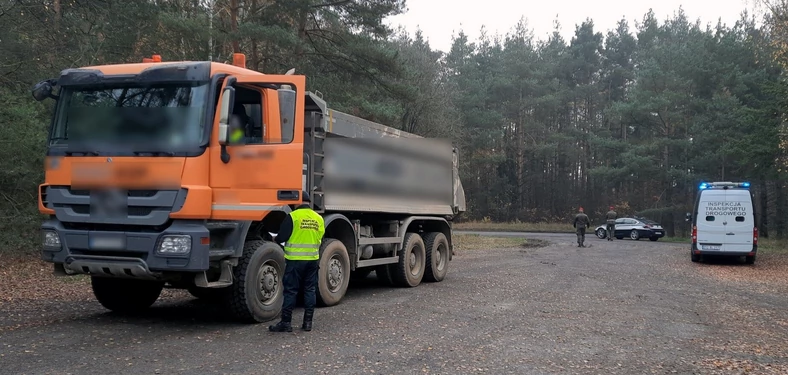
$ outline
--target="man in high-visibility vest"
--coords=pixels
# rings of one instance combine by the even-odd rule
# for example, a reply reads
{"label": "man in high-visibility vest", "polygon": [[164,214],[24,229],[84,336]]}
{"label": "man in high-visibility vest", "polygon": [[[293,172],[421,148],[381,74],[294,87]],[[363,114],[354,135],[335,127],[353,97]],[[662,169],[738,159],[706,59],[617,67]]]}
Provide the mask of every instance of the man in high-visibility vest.
{"label": "man in high-visibility vest", "polygon": [[318,281],[319,249],[325,230],[323,217],[309,207],[310,197],[306,192],[302,192],[303,202],[284,219],[274,242],[284,243],[284,255],[287,262],[283,279],[284,289],[284,299],[280,322],[275,325],[268,326],[271,332],[292,332],[291,319],[299,289],[303,288],[305,306],[302,329],[306,331],[311,331],[316,299],[316,289]]}

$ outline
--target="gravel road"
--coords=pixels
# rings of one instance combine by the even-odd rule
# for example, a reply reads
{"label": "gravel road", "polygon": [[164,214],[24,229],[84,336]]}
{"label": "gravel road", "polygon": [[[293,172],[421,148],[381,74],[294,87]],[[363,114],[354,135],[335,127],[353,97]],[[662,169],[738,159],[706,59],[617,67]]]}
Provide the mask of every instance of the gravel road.
{"label": "gravel road", "polygon": [[[317,310],[314,331],[280,334],[268,333],[266,324],[248,326],[224,321],[217,311],[178,291],[161,300],[144,317],[119,317],[108,313],[91,298],[65,296],[39,303],[5,304],[0,311],[0,374],[67,374],[98,373],[131,374],[213,373],[222,374],[417,374],[462,374],[481,373],[504,374],[693,374],[788,373],[788,287],[717,277],[716,268],[735,273],[759,267],[734,264],[691,264],[685,245],[645,241],[604,241],[588,235],[586,248],[577,248],[573,234],[518,234],[550,242],[546,247],[479,248],[458,250],[445,281],[409,289],[380,287],[372,274],[368,281],[353,285],[341,305]],[[301,308],[296,310],[293,324],[300,325]]]}

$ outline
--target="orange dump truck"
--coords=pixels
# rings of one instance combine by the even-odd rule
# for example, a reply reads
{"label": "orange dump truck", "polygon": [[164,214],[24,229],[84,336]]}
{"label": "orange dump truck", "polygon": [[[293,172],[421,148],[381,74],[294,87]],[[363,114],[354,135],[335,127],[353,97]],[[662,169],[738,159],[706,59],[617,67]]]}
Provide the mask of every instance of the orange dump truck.
{"label": "orange dump truck", "polygon": [[53,264],[57,275],[88,274],[91,278],[94,295],[105,308],[123,313],[150,308],[165,287],[187,289],[193,296],[223,305],[239,321],[255,323],[277,318],[283,301],[282,277],[285,264],[281,245],[271,242],[286,214],[302,202],[302,192],[310,193],[313,208],[323,215],[327,232],[320,248],[318,305],[331,306],[341,302],[351,277],[365,277],[374,270],[378,278],[394,286],[413,287],[424,281],[440,281],[445,277],[453,252],[451,220],[465,210],[464,193],[458,175],[458,154],[448,141],[424,138],[330,109],[319,93],[307,92],[305,75],[269,75],[246,69],[244,56],[236,53],[231,64],[208,62],[162,62],[158,55],[141,63],[94,66],[65,70],[56,78],[40,82],[32,89],[35,100],[54,99],[55,109],[49,132],[45,180],[39,190],[39,212],[50,216],[42,225],[42,258]]}

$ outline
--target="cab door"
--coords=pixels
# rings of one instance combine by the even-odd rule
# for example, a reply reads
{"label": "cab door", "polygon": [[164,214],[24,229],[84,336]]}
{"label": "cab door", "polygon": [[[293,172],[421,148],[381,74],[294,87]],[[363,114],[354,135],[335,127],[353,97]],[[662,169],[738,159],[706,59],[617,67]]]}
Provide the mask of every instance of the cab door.
{"label": "cab door", "polygon": [[[214,123],[210,145],[210,183],[213,191],[212,218],[230,220],[259,220],[271,211],[288,211],[287,206],[301,202],[302,179],[305,76],[291,75],[250,75],[228,77],[223,85]],[[244,117],[243,127],[244,135],[240,142],[234,142],[231,137],[221,140],[223,130],[221,124],[238,125],[230,119],[234,116]]]}

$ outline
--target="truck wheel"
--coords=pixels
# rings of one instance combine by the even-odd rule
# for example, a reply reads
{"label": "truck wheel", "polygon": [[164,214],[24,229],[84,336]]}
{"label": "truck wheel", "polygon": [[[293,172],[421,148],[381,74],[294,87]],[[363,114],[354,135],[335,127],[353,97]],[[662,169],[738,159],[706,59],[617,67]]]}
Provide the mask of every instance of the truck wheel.
{"label": "truck wheel", "polygon": [[285,262],[283,250],[276,243],[260,240],[248,242],[244,245],[243,254],[233,272],[234,283],[226,294],[227,302],[231,315],[236,319],[244,323],[258,323],[274,319],[281,311],[283,300],[283,279]]}
{"label": "truck wheel", "polygon": [[373,270],[373,268],[371,267],[365,267],[351,272],[351,281],[362,281],[366,280],[369,275]]}
{"label": "truck wheel", "polygon": [[318,284],[317,303],[321,306],[332,306],[338,304],[344,296],[348,288],[350,277],[350,262],[346,247],[340,240],[328,238],[323,240],[320,250],[320,257],[318,275]]}
{"label": "truck wheel", "polygon": [[393,276],[396,272],[396,264],[387,264],[381,265],[375,268],[376,275],[378,279],[383,285],[388,286],[393,286],[395,285]]}
{"label": "truck wheel", "polygon": [[424,240],[426,252],[426,268],[424,274],[424,280],[430,282],[439,282],[443,280],[447,274],[449,262],[449,245],[446,236],[440,232],[432,232],[424,235]]}
{"label": "truck wheel", "polygon": [[186,289],[191,295],[198,299],[210,302],[214,302],[221,301],[225,294],[229,292],[230,287],[218,288],[203,288],[195,286],[191,286]]}
{"label": "truck wheel", "polygon": [[397,286],[406,287],[414,287],[420,284],[425,273],[426,256],[425,245],[421,237],[416,233],[406,233],[404,243],[399,255],[399,261],[396,272],[393,276],[394,281]]}
{"label": "truck wheel", "polygon": [[157,300],[161,293],[164,285],[163,282],[100,277],[91,276],[91,284],[94,295],[101,305],[114,312],[123,313],[138,313],[148,308]]}

